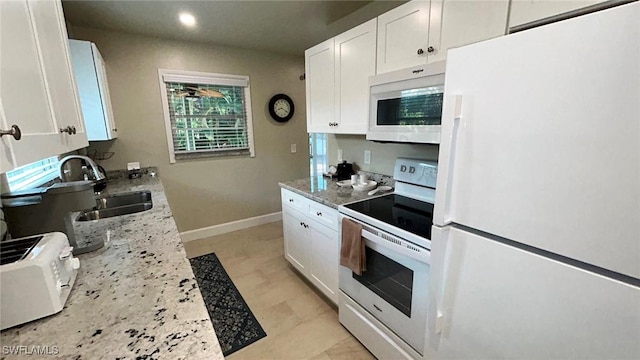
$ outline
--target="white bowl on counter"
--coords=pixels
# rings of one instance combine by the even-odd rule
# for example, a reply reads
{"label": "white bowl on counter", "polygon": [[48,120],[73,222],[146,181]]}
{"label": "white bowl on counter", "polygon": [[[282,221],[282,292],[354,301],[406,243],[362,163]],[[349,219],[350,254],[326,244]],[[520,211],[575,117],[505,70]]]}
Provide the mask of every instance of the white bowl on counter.
{"label": "white bowl on counter", "polygon": [[369,180],[364,183],[360,183],[360,182],[357,183],[352,185],[354,189],[354,190],[363,192],[372,190],[377,187],[377,182],[376,182],[372,180]]}

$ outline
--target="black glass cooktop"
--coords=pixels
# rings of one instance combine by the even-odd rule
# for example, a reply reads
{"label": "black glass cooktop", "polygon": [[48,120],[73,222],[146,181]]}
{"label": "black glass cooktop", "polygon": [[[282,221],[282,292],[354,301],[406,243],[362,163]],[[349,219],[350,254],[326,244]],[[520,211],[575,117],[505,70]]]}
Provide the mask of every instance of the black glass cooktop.
{"label": "black glass cooktop", "polygon": [[433,204],[396,194],[391,194],[384,196],[345,205],[345,207],[404,230],[425,238],[430,239],[433,216]]}

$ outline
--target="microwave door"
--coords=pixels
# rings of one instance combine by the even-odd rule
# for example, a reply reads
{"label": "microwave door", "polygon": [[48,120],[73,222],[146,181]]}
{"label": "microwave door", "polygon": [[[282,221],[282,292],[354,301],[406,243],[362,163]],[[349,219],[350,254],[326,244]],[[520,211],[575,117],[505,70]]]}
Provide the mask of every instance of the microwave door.
{"label": "microwave door", "polygon": [[444,87],[444,75],[418,79],[398,83],[384,84],[371,87],[370,122],[367,136],[367,140],[425,143],[439,143]]}

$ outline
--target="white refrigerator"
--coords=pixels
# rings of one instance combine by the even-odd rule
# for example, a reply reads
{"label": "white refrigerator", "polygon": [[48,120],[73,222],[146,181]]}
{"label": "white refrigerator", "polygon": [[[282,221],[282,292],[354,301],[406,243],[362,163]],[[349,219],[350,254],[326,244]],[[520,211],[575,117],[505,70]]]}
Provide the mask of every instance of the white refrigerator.
{"label": "white refrigerator", "polygon": [[448,51],[441,145],[432,236],[432,260],[428,322],[428,342],[425,358],[640,359],[640,3],[636,2]]}

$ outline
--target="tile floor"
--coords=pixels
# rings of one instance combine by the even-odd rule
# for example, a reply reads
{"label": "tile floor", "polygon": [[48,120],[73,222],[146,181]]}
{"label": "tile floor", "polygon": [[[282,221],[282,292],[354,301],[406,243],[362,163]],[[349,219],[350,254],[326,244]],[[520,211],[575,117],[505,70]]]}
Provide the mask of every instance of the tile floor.
{"label": "tile floor", "polygon": [[195,257],[209,253],[214,251],[267,334],[266,337],[229,356],[229,360],[254,359],[338,359],[361,360],[374,358],[338,321],[337,308],[291,267],[284,257],[282,222],[275,222],[213,237],[184,243],[188,258]]}

